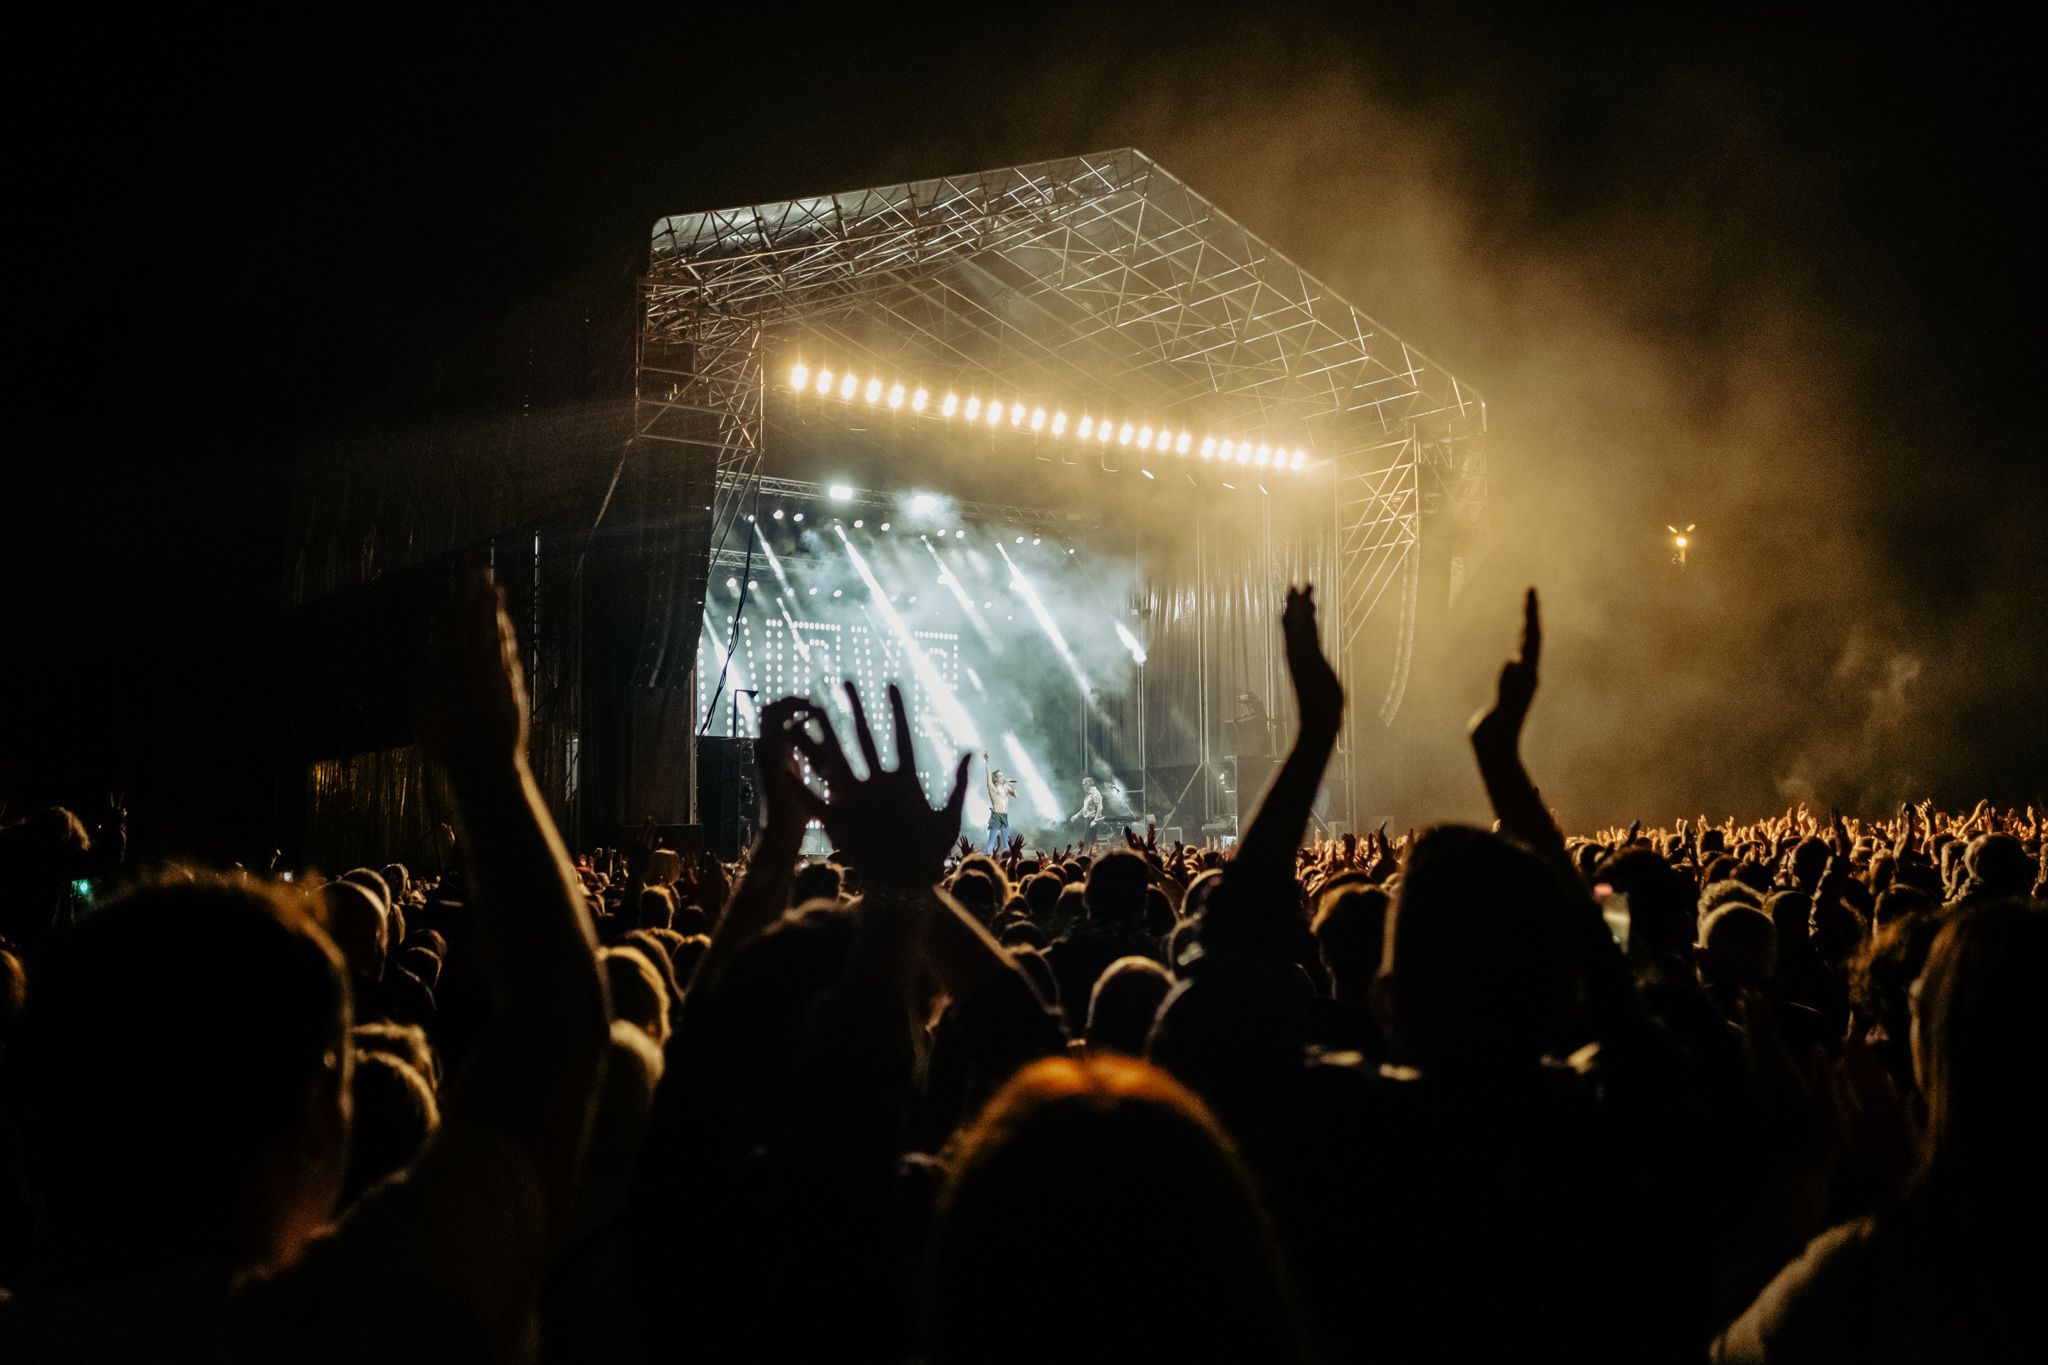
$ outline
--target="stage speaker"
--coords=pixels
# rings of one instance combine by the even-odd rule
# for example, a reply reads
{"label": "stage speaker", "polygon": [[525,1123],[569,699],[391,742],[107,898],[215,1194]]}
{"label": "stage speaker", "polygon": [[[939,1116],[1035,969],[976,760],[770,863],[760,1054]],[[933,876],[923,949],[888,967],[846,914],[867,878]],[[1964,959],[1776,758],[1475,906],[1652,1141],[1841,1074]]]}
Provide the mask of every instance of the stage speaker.
{"label": "stage speaker", "polygon": [[697,740],[697,807],[705,846],[720,859],[735,859],[750,834],[755,817],[753,786],[753,740],[704,736]]}
{"label": "stage speaker", "polygon": [[625,812],[629,825],[651,816],[660,824],[682,824],[692,817],[689,803],[693,756],[691,703],[683,689],[640,688],[631,693],[628,795]]}

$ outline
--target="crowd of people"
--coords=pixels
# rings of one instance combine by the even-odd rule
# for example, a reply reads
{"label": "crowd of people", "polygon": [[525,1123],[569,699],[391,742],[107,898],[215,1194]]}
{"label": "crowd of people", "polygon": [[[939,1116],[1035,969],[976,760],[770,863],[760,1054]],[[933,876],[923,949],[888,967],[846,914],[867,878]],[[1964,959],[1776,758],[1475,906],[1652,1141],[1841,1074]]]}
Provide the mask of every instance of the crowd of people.
{"label": "crowd of people", "polygon": [[[78,902],[73,885],[120,880],[119,827],[46,811],[0,833],[0,1361],[1216,1360],[1967,1361],[2017,1359],[2035,1339],[2045,1201],[2034,1119],[2048,1073],[2045,831],[2036,811],[1905,809],[1883,820],[1793,809],[1766,819],[1563,834],[1519,758],[1542,649],[1537,600],[1471,742],[1497,825],[1312,838],[1311,809],[1345,711],[1308,591],[1289,592],[1281,624],[1301,722],[1294,746],[1235,848],[1189,847],[1131,830],[1107,850],[979,849],[960,832],[969,760],[934,810],[908,761],[885,770],[861,696],[849,686],[852,754],[820,705],[786,697],[762,709],[757,842],[736,865],[655,846],[570,855],[528,770],[521,666],[496,589],[471,580],[429,632],[419,736],[457,805],[461,870],[425,878],[398,864],[321,878],[175,868]],[[889,690],[895,754],[916,752],[901,696]],[[830,836],[830,859],[799,856],[811,824]]]}

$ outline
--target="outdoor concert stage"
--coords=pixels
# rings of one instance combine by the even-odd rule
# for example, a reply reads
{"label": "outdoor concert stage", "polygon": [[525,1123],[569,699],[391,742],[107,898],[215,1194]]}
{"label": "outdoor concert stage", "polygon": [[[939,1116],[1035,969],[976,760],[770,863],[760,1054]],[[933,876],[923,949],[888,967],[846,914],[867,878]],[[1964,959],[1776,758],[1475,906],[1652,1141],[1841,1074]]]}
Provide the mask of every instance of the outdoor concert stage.
{"label": "outdoor concert stage", "polygon": [[[749,734],[754,695],[827,694],[845,676],[872,692],[898,680],[912,701],[933,792],[957,750],[985,751],[1022,785],[1012,822],[1057,839],[1091,775],[1130,816],[1150,814],[1188,835],[1232,831],[1237,787],[1261,785],[1271,750],[1292,735],[1291,700],[1277,646],[1277,607],[1290,580],[1320,585],[1325,629],[1353,697],[1353,725],[1389,721],[1401,705],[1425,594],[1453,594],[1485,507],[1484,400],[1140,153],[1126,151],[666,219],[655,225],[637,372],[636,438],[698,515],[674,529],[677,557],[665,590],[702,623],[695,650],[645,658],[641,686],[677,686],[695,670],[694,715],[704,737]],[[1350,795],[1336,790],[1324,814],[1344,824]]]}
{"label": "outdoor concert stage", "polygon": [[[467,555],[496,565],[529,649],[536,772],[565,829],[589,847],[652,818],[735,838],[754,706],[786,691],[834,702],[836,682],[901,683],[914,707],[931,791],[958,751],[984,752],[1020,782],[1013,823],[1057,839],[1092,776],[1117,814],[1151,815],[1189,839],[1234,831],[1238,788],[1253,797],[1294,726],[1276,619],[1287,583],[1316,583],[1326,642],[1347,682],[1352,736],[1391,723],[1411,685],[1416,646],[1465,581],[1487,504],[1484,400],[1138,151],[1126,150],[657,221],[639,301],[631,404],[558,408],[321,463],[306,483],[305,550],[290,589],[307,642],[391,635],[417,612],[405,580]],[[397,854],[431,833],[430,793],[381,678],[355,674],[362,653],[307,649],[309,690],[288,730],[304,740],[305,828]],[[1328,827],[1350,824],[1360,761],[1347,739],[1318,813]],[[358,588],[381,590],[385,605],[357,610]]]}

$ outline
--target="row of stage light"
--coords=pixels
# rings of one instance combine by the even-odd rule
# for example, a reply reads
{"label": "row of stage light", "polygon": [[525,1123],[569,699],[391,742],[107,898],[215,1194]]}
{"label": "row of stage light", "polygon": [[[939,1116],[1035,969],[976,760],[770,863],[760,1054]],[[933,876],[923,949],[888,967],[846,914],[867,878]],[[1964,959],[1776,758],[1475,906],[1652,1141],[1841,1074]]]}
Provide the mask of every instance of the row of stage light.
{"label": "row of stage light", "polygon": [[1074,421],[1064,410],[1015,400],[1008,403],[948,392],[935,400],[928,389],[870,376],[864,381],[850,371],[814,370],[799,361],[788,373],[791,392],[851,403],[863,399],[870,406],[908,412],[917,417],[979,424],[994,429],[1008,428],[1042,437],[1065,439],[1071,431],[1074,440],[1253,468],[1300,472],[1308,466],[1307,450],[1246,437],[1217,437],[1174,426],[1083,415]]}

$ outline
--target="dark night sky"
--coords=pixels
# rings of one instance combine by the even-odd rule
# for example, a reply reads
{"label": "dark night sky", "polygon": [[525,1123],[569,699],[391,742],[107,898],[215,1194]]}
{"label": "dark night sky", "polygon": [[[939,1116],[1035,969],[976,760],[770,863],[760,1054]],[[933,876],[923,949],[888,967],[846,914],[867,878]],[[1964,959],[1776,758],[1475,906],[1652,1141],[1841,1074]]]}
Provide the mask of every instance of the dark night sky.
{"label": "dark night sky", "polygon": [[[0,763],[0,800],[81,801],[111,780],[189,813],[179,835],[217,852],[240,815],[266,809],[269,774],[250,719],[276,580],[274,518],[294,450],[335,429],[431,421],[504,403],[541,318],[619,308],[654,216],[1135,144],[1491,395],[1499,415],[1497,505],[1526,524],[1572,518],[1597,549],[1552,563],[1529,534],[1504,536],[1500,573],[1560,583],[1558,689],[1642,688],[1666,694],[1653,752],[1612,751],[1628,727],[1560,723],[1554,764],[1588,792],[1668,796],[1619,768],[1789,762],[1868,801],[1921,790],[2039,800],[2048,751],[2040,703],[2043,492],[2028,384],[2038,362],[2036,228],[2021,210],[2039,162],[2035,77],[2020,34],[1952,9],[1889,29],[1870,15],[1793,18],[1549,13],[1538,7],[1322,7],[1204,20],[1188,6],[809,15],[808,7],[640,8],[630,16],[306,19],[93,21],[25,41],[18,56],[53,79],[14,89],[17,367],[9,673],[28,724]],[[1662,565],[1652,534],[1680,515],[1711,529],[1727,570],[1687,589],[1723,601],[1674,605],[1596,586]],[[1918,693],[1882,732],[1789,714],[1863,695],[1865,657],[1917,660]],[[1752,788],[1719,778],[1705,788],[1736,802]]]}

